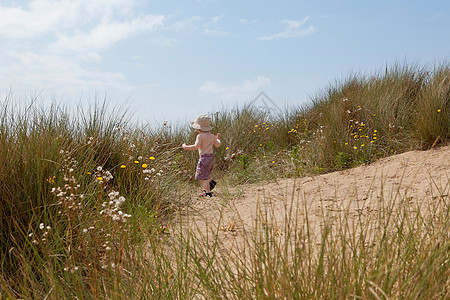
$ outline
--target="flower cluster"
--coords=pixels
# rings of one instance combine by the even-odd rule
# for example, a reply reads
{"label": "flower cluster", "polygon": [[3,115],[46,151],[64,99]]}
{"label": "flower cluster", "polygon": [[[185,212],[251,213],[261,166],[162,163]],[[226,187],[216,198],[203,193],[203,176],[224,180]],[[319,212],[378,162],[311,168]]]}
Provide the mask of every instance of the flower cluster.
{"label": "flower cluster", "polygon": [[100,166],[99,165],[96,169],[95,176],[99,184],[106,184],[112,180],[113,180],[113,175],[107,170],[102,170],[104,169]]}
{"label": "flower cluster", "polygon": [[232,153],[228,153],[224,158],[225,161],[229,160],[233,160],[234,158],[239,156],[241,155],[245,155],[243,150],[237,150],[237,151]]}
{"label": "flower cluster", "polygon": [[108,194],[109,200],[102,203],[102,208],[103,208],[100,212],[100,214],[106,216],[110,218],[114,221],[122,222],[126,222],[129,217],[130,219],[131,215],[129,214],[124,213],[121,209],[121,205],[125,202],[125,198],[123,196],[119,196],[119,192],[115,191],[112,191]]}
{"label": "flower cluster", "polygon": [[47,240],[47,238],[51,229],[51,226],[45,226],[44,223],[40,223],[39,228],[39,229],[44,232],[41,234],[37,234],[31,233],[27,236],[29,236],[29,238],[33,238],[32,243],[36,245],[40,244],[41,243],[46,244]]}
{"label": "flower cluster", "polygon": [[[66,183],[62,186],[51,188],[51,192],[59,199],[58,204],[61,205],[62,209],[67,212],[72,211],[79,211],[82,207],[82,199],[84,198],[84,194],[79,193],[80,186],[77,182],[74,175],[75,169],[78,164],[76,160],[72,159],[67,151],[60,150],[62,155],[66,156],[64,160],[65,164],[63,168],[64,175],[62,180]],[[63,211],[59,211],[60,214]]]}
{"label": "flower cluster", "polygon": [[264,130],[268,130],[273,127],[275,126],[272,124],[268,124],[270,123],[263,122],[262,124],[258,124],[254,125],[254,127],[253,132],[256,133],[257,131]]}

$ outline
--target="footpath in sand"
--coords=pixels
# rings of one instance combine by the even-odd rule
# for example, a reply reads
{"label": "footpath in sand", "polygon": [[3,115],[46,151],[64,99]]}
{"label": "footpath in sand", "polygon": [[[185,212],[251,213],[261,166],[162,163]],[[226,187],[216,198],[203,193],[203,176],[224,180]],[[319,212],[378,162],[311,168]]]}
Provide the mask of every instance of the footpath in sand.
{"label": "footpath in sand", "polygon": [[449,204],[450,166],[450,145],[425,151],[413,151],[381,159],[371,164],[333,173],[297,178],[281,179],[276,182],[267,182],[230,188],[226,190],[218,185],[215,198],[195,199],[182,216],[182,220],[189,228],[204,234],[208,232],[217,233],[223,247],[238,250],[244,244],[244,237],[254,230],[258,212],[270,212],[271,227],[282,234],[286,215],[292,204],[298,217],[305,218],[314,225],[312,229],[318,234],[323,224],[324,214],[331,215],[345,212],[346,218],[361,219],[375,213],[383,207],[395,206],[395,201],[411,201],[419,210],[428,211],[433,201],[443,201]]}

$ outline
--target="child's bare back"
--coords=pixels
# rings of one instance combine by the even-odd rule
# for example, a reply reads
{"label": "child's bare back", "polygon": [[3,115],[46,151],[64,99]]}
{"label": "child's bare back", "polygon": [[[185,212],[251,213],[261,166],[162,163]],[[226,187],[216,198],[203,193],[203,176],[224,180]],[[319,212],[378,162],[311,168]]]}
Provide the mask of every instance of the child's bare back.
{"label": "child's bare back", "polygon": [[186,146],[182,147],[186,150],[197,150],[199,151],[199,155],[213,153],[213,148],[214,146],[219,147],[220,145],[220,134],[215,135],[210,132],[201,132],[196,136],[196,141],[194,145],[188,146],[184,145]]}

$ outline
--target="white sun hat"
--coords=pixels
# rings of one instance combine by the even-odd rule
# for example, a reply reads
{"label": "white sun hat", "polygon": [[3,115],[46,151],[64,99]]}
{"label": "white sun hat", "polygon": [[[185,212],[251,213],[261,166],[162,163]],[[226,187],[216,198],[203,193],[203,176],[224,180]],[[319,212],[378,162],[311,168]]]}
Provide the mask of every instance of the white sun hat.
{"label": "white sun hat", "polygon": [[212,130],[212,127],[210,126],[211,118],[207,115],[202,114],[198,116],[197,115],[196,119],[192,120],[191,123],[192,128],[197,129],[199,129],[203,131],[208,131]]}

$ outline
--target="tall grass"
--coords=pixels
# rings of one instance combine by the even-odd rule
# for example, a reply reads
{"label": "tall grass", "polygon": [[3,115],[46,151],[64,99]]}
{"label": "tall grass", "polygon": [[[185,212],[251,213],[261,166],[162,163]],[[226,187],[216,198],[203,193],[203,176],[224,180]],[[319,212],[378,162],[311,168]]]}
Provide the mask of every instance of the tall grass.
{"label": "tall grass", "polygon": [[[190,274],[190,293],[176,293],[174,297],[208,299],[446,299],[449,295],[449,225],[448,184],[437,195],[426,199],[418,199],[417,203],[410,201],[409,195],[391,190],[392,198],[385,203],[372,198],[366,201],[379,204],[370,212],[353,210],[349,208],[334,211],[323,208],[318,218],[313,219],[308,215],[314,215],[299,191],[290,199],[285,199],[284,224],[276,223],[271,205],[261,206],[257,212],[257,218],[251,230],[245,229],[239,234],[243,236],[245,244],[225,242],[233,236],[220,238],[216,226],[210,228],[209,232],[200,232],[195,229],[187,230],[174,250],[176,254],[171,267],[174,273],[182,272],[172,278],[176,285],[183,285],[186,274]],[[168,255],[160,253],[159,257]]]}
{"label": "tall grass", "polygon": [[[47,108],[35,100],[19,106],[10,95],[1,104],[0,123],[0,252],[0,297],[19,298],[192,298],[199,294],[207,298],[233,298],[319,297],[323,295],[349,295],[382,298],[383,294],[422,298],[432,295],[442,287],[448,264],[448,215],[448,206],[441,202],[435,211],[439,221],[435,224],[425,216],[406,213],[407,207],[393,220],[388,209],[376,219],[383,235],[366,237],[381,243],[379,247],[369,247],[339,231],[335,232],[336,224],[328,224],[322,235],[319,249],[311,243],[304,223],[292,215],[286,225],[283,244],[270,243],[275,237],[260,223],[257,231],[261,234],[248,239],[249,247],[245,259],[230,259],[227,253],[219,255],[218,241],[213,235],[206,244],[199,236],[187,235],[171,245],[165,238],[165,223],[179,207],[188,204],[193,194],[196,153],[182,151],[180,144],[194,140],[195,131],[166,123],[156,128],[130,125],[130,116],[121,109],[112,109],[98,102],[88,111],[80,109],[74,112],[56,103]],[[216,177],[230,185],[331,171],[369,163],[378,158],[414,149],[426,149],[448,143],[450,136],[450,70],[447,64],[431,69],[397,65],[374,76],[350,76],[319,94],[306,107],[292,107],[279,115],[248,106],[225,109],[212,115],[214,131],[222,133],[224,147],[217,149]],[[350,226],[344,217],[337,226],[344,232]],[[281,254],[296,253],[294,261],[286,261]],[[361,235],[368,231],[366,224],[356,224]],[[425,236],[412,228],[423,228],[429,235]],[[348,249],[343,245],[350,240],[356,242]],[[420,261],[419,268],[405,262]],[[387,254],[394,252],[398,254],[393,261]]]}

